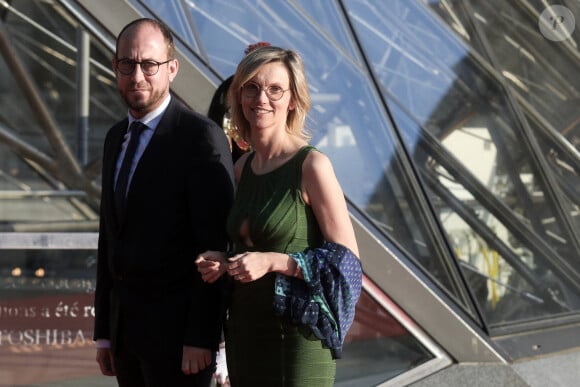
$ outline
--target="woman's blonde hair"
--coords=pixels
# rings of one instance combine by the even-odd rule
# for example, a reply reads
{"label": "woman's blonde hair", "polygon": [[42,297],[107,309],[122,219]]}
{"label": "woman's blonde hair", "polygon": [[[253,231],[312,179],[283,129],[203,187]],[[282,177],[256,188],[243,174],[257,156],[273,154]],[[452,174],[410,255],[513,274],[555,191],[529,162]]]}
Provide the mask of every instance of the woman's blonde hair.
{"label": "woman's blonde hair", "polygon": [[289,111],[286,123],[286,129],[288,133],[299,137],[307,141],[312,138],[305,128],[305,122],[311,103],[306,76],[302,59],[297,52],[273,46],[258,47],[246,55],[241,61],[238,66],[228,92],[228,102],[230,106],[231,122],[232,127],[236,129],[243,140],[251,143],[250,126],[243,113],[241,103],[241,88],[256,75],[262,66],[271,63],[280,62],[286,67],[289,77],[289,89],[295,108]]}

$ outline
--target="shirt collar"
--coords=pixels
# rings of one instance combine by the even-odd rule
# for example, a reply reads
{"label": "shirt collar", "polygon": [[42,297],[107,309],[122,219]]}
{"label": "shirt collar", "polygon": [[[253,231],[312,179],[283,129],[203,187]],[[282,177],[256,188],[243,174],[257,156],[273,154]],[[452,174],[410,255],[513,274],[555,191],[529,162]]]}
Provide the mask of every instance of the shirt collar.
{"label": "shirt collar", "polygon": [[155,130],[157,126],[171,99],[171,95],[168,95],[161,105],[154,110],[148,113],[144,116],[139,119],[133,117],[129,111],[128,114],[129,127],[133,121],[139,121],[146,125],[149,128]]}

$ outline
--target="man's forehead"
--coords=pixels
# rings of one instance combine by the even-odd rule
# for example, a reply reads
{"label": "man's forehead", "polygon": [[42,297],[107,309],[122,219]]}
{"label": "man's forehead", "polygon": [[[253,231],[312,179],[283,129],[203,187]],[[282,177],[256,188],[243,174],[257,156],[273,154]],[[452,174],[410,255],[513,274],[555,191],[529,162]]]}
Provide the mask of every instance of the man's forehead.
{"label": "man's forehead", "polygon": [[118,49],[119,53],[125,53],[127,54],[136,50],[142,53],[161,54],[165,54],[167,51],[167,46],[161,31],[151,26],[138,25],[129,30],[125,31],[118,41]]}

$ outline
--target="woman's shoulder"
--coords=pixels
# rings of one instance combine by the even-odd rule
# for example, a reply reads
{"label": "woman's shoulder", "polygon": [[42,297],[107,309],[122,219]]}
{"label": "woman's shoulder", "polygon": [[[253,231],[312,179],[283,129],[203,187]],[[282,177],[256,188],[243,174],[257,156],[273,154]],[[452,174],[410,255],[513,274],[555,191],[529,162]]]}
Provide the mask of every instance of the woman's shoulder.
{"label": "woman's shoulder", "polygon": [[324,173],[332,170],[332,165],[330,160],[327,155],[315,147],[309,146],[304,150],[308,152],[305,156],[304,161],[302,165],[303,173],[307,172],[310,173]]}
{"label": "woman's shoulder", "polygon": [[304,188],[308,191],[313,187],[323,186],[329,183],[336,179],[334,170],[331,162],[327,155],[316,149],[314,149],[307,154],[302,164],[302,183]]}

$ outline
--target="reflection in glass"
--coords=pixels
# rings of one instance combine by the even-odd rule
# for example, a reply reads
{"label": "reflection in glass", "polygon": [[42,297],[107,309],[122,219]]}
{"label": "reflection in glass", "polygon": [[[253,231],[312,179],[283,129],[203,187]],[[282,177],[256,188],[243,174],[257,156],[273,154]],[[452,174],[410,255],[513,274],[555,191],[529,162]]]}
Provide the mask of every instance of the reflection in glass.
{"label": "reflection in glass", "polygon": [[[496,68],[513,87],[512,91],[523,101],[527,103],[573,146],[580,151],[580,125],[578,109],[580,101],[580,77],[570,76],[578,71],[580,55],[578,48],[580,33],[576,27],[570,41],[556,44],[542,35],[540,29],[536,27],[541,13],[547,6],[546,2],[532,1],[526,5],[522,2],[507,2],[500,0],[483,1],[460,1],[432,2],[430,7],[456,31],[462,31],[457,35],[467,42],[484,57],[493,57]],[[565,0],[562,4],[572,11],[580,11],[579,3]],[[502,12],[497,12],[500,6]]]}
{"label": "reflection in glass", "polygon": [[345,26],[346,20],[340,9],[332,4],[325,0],[296,0],[304,10],[305,17],[310,18],[312,23],[316,23],[319,27],[322,33],[326,34],[326,37],[329,41],[336,40],[336,49],[344,50],[344,54],[356,58],[356,61],[362,63],[362,59],[354,41]]}
{"label": "reflection in glass", "polygon": [[[516,96],[548,167],[562,193],[559,199],[574,229],[580,229],[580,214],[578,210],[580,194],[579,188],[580,164],[580,114],[578,108],[580,101],[580,78],[569,76],[578,72],[580,55],[578,48],[580,34],[576,27],[571,37],[572,41],[556,44],[543,36],[538,28],[527,28],[531,23],[535,23],[546,5],[536,1],[526,8],[517,3],[501,2],[502,12],[495,11],[499,5],[498,1],[476,2],[456,2],[448,2],[448,7],[432,4],[434,10],[449,24],[464,31],[460,36],[472,44],[481,55],[494,57],[498,68],[508,83],[512,85],[511,92]],[[544,220],[551,235],[558,235],[558,231],[552,228],[558,222]],[[565,6],[577,14],[580,8],[576,2],[564,2]],[[570,258],[571,254],[566,254],[563,258]]]}
{"label": "reflection in glass", "polygon": [[357,305],[355,320],[346,338],[343,353],[343,358],[337,362],[337,384],[344,382],[349,385],[372,386],[393,378],[400,374],[424,363],[433,357],[398,321],[372,298],[367,291],[363,291]]}
{"label": "reflection in glass", "polygon": [[98,379],[107,386],[108,379],[102,377],[94,360],[95,352],[92,340],[94,309],[93,311],[93,297],[96,262],[96,251],[58,250],[0,250],[0,366],[3,384],[12,386],[29,385],[62,385],[73,382],[77,385],[88,385]]}
{"label": "reflection in glass", "polygon": [[[579,310],[580,272],[577,228],[574,221],[578,209],[576,191],[579,175],[567,173],[574,183],[568,185],[568,193],[553,184],[544,168],[549,164],[555,169],[571,166],[574,171],[579,161],[554,132],[550,120],[529,106],[525,108],[536,121],[531,131],[500,78],[481,57],[472,55],[467,47],[449,33],[428,10],[416,2],[394,1],[386,5],[353,0],[346,2],[349,15],[382,87],[392,115],[424,184],[431,202],[464,275],[487,321],[492,327]],[[563,163],[548,163],[545,158],[556,151]]]}
{"label": "reflection in glass", "polygon": [[[3,39],[9,41],[2,53],[0,84],[0,143],[0,218],[2,231],[97,231],[98,216],[100,164],[105,131],[126,112],[115,88],[114,74],[110,68],[111,53],[97,39],[90,39],[90,60],[88,66],[90,74],[90,106],[90,117],[79,117],[78,109],[77,56],[77,40],[81,25],[55,2],[16,2],[3,13]],[[81,146],[80,120],[88,121],[89,133]],[[77,156],[82,145],[87,151],[87,164]]]}
{"label": "reflection in glass", "polygon": [[178,1],[156,0],[148,0],[143,1],[155,14],[157,18],[161,20],[171,28],[175,37],[185,42],[189,48],[199,53],[199,48],[193,34],[191,26],[187,18],[187,12],[181,7],[184,2]]}

